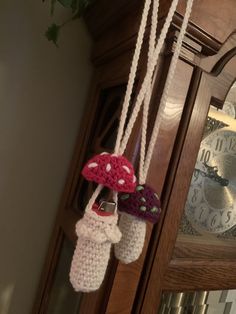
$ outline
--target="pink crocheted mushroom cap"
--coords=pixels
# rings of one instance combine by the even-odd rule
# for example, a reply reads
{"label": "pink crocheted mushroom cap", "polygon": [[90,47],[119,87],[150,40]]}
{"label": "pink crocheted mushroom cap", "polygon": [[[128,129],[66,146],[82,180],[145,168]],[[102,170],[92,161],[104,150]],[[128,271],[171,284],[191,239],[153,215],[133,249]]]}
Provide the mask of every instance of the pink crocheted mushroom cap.
{"label": "pink crocheted mushroom cap", "polygon": [[135,192],[130,194],[126,193],[119,193],[118,198],[118,210],[121,212],[125,212],[141,219],[155,223],[158,221],[160,215],[161,209],[160,201],[158,196],[152,188],[147,185],[137,185]]}
{"label": "pink crocheted mushroom cap", "polygon": [[113,154],[103,153],[99,155],[95,155],[92,159],[90,159],[84,167],[82,171],[82,175],[89,181],[93,181],[99,184],[101,184],[113,190],[120,192],[126,192],[130,193],[134,191],[136,186],[136,179],[133,167],[131,163],[123,156]]}

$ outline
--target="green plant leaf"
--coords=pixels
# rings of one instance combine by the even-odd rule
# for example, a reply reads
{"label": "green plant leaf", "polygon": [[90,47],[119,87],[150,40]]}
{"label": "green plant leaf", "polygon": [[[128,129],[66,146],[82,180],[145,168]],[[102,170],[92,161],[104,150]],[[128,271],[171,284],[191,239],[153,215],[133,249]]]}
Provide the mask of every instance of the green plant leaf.
{"label": "green plant leaf", "polygon": [[[85,12],[90,4],[94,2],[96,0],[51,0],[51,15],[53,15],[56,3],[59,2],[63,7],[71,9],[73,14],[70,18],[66,20],[62,23],[60,25],[53,23],[50,25],[45,33],[46,38],[50,41],[52,41],[58,48],[58,41],[60,30],[63,27],[70,22],[81,17]],[[41,1],[45,2],[45,0]]]}
{"label": "green plant leaf", "polygon": [[49,41],[51,41],[58,47],[57,41],[58,42],[59,33],[61,26],[54,23],[52,23],[48,28],[45,34],[45,35]]}

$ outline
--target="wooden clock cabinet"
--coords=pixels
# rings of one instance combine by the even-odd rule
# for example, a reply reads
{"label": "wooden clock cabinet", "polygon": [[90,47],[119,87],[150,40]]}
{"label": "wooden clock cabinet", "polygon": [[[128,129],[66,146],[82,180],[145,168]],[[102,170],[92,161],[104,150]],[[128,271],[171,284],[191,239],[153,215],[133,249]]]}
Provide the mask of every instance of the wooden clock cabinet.
{"label": "wooden clock cabinet", "polygon": [[[68,280],[68,273],[76,239],[74,228],[76,221],[82,217],[86,202],[94,187],[83,179],[80,174],[83,163],[93,154],[112,150],[115,140],[119,117],[143,5],[143,0],[116,1],[96,0],[85,15],[85,22],[94,42],[91,59],[94,67],[94,71],[85,112],[73,158],[58,213],[32,314],[64,314],[141,313],[145,314],[160,313],[208,313],[203,299],[199,307],[195,303],[212,291],[222,291],[221,296],[229,290],[236,288],[236,246],[231,242],[214,243],[207,241],[195,241],[194,234],[186,240],[180,233],[184,209],[193,172],[204,130],[210,106],[218,110],[222,109],[226,97],[236,78],[236,0],[195,0],[193,10],[168,100],[165,107],[147,182],[156,189],[162,200],[162,212],[160,222],[154,226],[148,225],[148,229],[143,253],[139,260],[128,265],[120,264],[112,255],[106,277],[100,290],[89,294],[78,294],[73,291]],[[151,104],[149,127],[151,129],[165,81],[185,7],[185,0],[180,0],[160,58]],[[140,134],[140,120],[138,118],[125,154],[137,165]],[[147,36],[142,54],[133,96],[134,100],[145,72]],[[158,31],[159,33],[171,2],[170,0],[160,0]],[[191,297],[190,308],[181,307],[180,299]],[[180,307],[171,308],[174,299]],[[149,25],[145,31],[148,35]]]}

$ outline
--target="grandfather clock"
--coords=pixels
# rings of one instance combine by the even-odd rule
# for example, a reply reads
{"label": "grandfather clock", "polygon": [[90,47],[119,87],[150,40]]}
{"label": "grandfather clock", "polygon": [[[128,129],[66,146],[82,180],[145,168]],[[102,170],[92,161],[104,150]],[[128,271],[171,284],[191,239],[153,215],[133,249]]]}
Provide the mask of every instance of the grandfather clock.
{"label": "grandfather clock", "polygon": [[[144,250],[139,260],[128,265],[119,264],[112,255],[106,277],[100,290],[89,294],[75,293],[69,283],[68,274],[76,238],[74,228],[76,221],[82,217],[86,202],[94,187],[86,182],[80,175],[82,165],[94,153],[112,150],[115,140],[121,106],[143,5],[143,0],[118,1],[97,0],[86,14],[85,21],[94,41],[92,57],[94,72],[85,113],[57,217],[32,314],[41,313],[71,314],[134,313],[236,313],[236,240],[236,86],[234,82],[236,78],[236,6],[234,0],[195,0],[192,14],[168,100],[165,107],[152,161],[148,184],[154,187],[161,197],[163,206],[161,219],[158,225],[148,227]],[[178,7],[160,58],[151,105],[151,117],[156,115],[166,77],[185,7],[185,1],[181,0]],[[138,119],[125,154],[137,165],[137,152],[139,147],[140,131]],[[142,53],[133,98],[135,98],[145,72],[146,46]],[[160,0],[158,31],[160,31],[171,1]],[[149,124],[151,128],[153,122],[151,118]],[[145,31],[148,35],[149,25]]]}

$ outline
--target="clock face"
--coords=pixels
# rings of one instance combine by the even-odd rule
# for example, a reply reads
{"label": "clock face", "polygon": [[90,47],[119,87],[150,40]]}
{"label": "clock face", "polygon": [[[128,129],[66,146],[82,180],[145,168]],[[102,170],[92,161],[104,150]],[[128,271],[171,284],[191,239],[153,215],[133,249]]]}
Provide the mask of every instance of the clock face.
{"label": "clock face", "polygon": [[236,132],[235,132],[228,128],[223,128],[215,131],[205,138],[202,142],[195,167],[187,200],[185,209],[185,213],[188,219],[196,229],[200,232],[222,233],[233,227],[236,223]]}
{"label": "clock face", "polygon": [[235,104],[232,103],[228,101],[225,101],[224,105],[222,109],[222,113],[223,112],[233,118],[236,118],[236,108]]}

